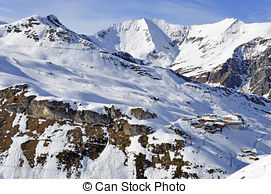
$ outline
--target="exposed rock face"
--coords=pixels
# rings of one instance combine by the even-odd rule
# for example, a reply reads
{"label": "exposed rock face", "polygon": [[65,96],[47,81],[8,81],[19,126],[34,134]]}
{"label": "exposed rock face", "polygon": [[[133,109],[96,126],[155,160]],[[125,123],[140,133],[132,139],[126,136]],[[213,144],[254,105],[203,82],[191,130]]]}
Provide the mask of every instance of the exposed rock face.
{"label": "exposed rock face", "polygon": [[[136,177],[141,179],[146,178],[144,174],[147,168],[152,167],[150,168],[155,168],[158,166],[160,166],[165,169],[169,169],[171,165],[176,166],[176,170],[172,178],[199,178],[196,173],[188,173],[184,171],[183,170],[184,167],[190,166],[192,165],[188,162],[183,160],[183,155],[179,152],[185,145],[185,141],[181,140],[177,140],[172,144],[168,143],[156,144],[152,144],[147,141],[149,141],[148,136],[142,135],[138,140],[139,143],[151,153],[155,153],[154,154],[151,160],[146,159],[146,155],[141,153],[135,156],[135,163],[137,171],[136,172]],[[170,153],[171,152],[175,153],[176,158],[171,158]]]}
{"label": "exposed rock face", "polygon": [[123,117],[127,116],[123,114],[120,112],[120,109],[115,109],[114,105],[113,104],[110,108],[106,107],[104,107],[110,118],[114,120],[115,119],[122,117]]}
{"label": "exposed rock face", "polygon": [[[21,150],[22,155],[18,154],[18,158],[14,159],[14,163],[19,165],[15,168],[47,168],[48,161],[52,166],[52,159],[57,167],[53,171],[57,173],[64,172],[67,178],[80,178],[87,158],[91,161],[98,159],[108,144],[112,145],[123,152],[129,161],[129,153],[126,148],[131,145],[131,137],[139,135],[139,142],[144,149],[148,150],[153,157],[151,160],[147,160],[144,154],[134,155],[135,174],[135,178],[145,178],[144,172],[148,168],[156,168],[156,165],[165,170],[169,170],[170,166],[177,166],[173,178],[198,178],[197,174],[186,173],[182,169],[187,166],[192,166],[189,162],[184,160],[180,152],[186,143],[183,139],[187,137],[180,132],[178,134],[182,136],[180,140],[176,140],[176,144],[148,144],[148,136],[154,132],[152,128],[147,126],[131,124],[126,120],[128,117],[113,106],[109,108],[105,107],[107,114],[101,114],[88,110],[78,111],[71,109],[70,105],[66,103],[55,101],[42,100],[42,101],[35,100],[36,96],[26,96],[28,85],[17,85],[0,91],[0,165],[5,158],[9,156],[9,149],[13,146],[20,146],[15,150]],[[155,118],[155,115],[143,110],[142,108],[132,109],[140,119]],[[21,143],[14,145],[13,142],[19,139]],[[174,153],[176,158],[170,157],[170,152]],[[58,138],[64,136],[64,140]],[[127,161],[122,162],[127,165]]]}
{"label": "exposed rock face", "polygon": [[43,100],[39,101],[35,100],[36,96],[24,96],[25,92],[21,93],[19,96],[15,96],[15,94],[21,92],[20,88],[26,89],[27,85],[22,86],[18,86],[14,88],[9,88],[1,92],[1,98],[7,98],[11,95],[14,95],[14,98],[10,98],[11,102],[4,107],[9,111],[17,113],[26,113],[27,115],[31,115],[37,118],[45,119],[50,120],[58,120],[65,119],[80,123],[88,123],[94,125],[106,125],[110,124],[111,120],[110,115],[101,114],[94,112],[90,110],[77,111],[72,109],[68,103],[63,103],[63,102]]}
{"label": "exposed rock face", "polygon": [[130,136],[143,135],[147,135],[152,133],[153,131],[151,127],[147,127],[144,125],[131,125],[127,122],[123,125],[123,129],[125,133],[126,134]]}
{"label": "exposed rock face", "polygon": [[[192,77],[192,79],[200,82],[207,83],[218,83],[229,88],[241,89],[244,85],[248,84],[248,88],[250,93],[261,95],[267,95],[268,98],[271,98],[271,92],[270,94],[271,84],[271,51],[270,47],[271,43],[271,39],[266,39],[258,38],[254,40],[240,46],[235,49],[234,53],[232,58],[228,59],[225,63],[221,65],[216,68],[211,72],[204,73],[200,75]],[[263,51],[259,51],[259,47],[264,47]]]}
{"label": "exposed rock face", "polygon": [[271,86],[271,67],[267,67],[262,69],[261,70],[256,72],[250,81],[251,92],[257,94],[261,95],[268,94],[270,95],[267,97],[271,98],[270,90]]}
{"label": "exposed rock face", "polygon": [[[34,96],[24,96],[29,85],[17,85],[0,91],[0,165],[4,158],[8,156],[8,151],[16,138],[24,138],[25,140],[19,146],[18,151],[20,148],[25,159],[21,158],[17,158],[19,161],[19,166],[25,168],[25,165],[29,165],[32,169],[39,165],[44,166],[49,158],[55,157],[57,159],[59,170],[63,169],[67,173],[66,177],[70,178],[73,172],[75,177],[79,178],[82,166],[81,164],[84,158],[87,157],[92,160],[97,159],[104,149],[108,141],[108,138],[101,125],[97,125],[97,123],[103,123],[104,126],[111,124],[109,116],[102,115],[98,116],[100,113],[86,111],[86,112],[80,113],[79,117],[71,121],[66,120],[69,115],[69,109],[72,110],[69,105],[64,103],[55,101],[51,102],[45,101],[36,101]],[[62,151],[49,155],[48,148],[50,151],[53,141],[51,137],[58,134],[65,134],[67,141],[63,146],[58,148]],[[38,153],[37,150],[41,146],[48,149]],[[79,122],[79,119],[81,119],[87,122]],[[20,125],[16,123],[16,118],[20,118],[17,121]],[[56,130],[49,132],[53,127]],[[104,123],[100,120],[105,118]],[[73,123],[76,119],[77,124]],[[77,113],[75,110],[73,116]],[[96,122],[96,126],[92,124]],[[19,121],[23,119],[26,121]]]}
{"label": "exposed rock face", "polygon": [[130,62],[139,64],[144,65],[144,64],[143,60],[141,60],[133,58],[133,56],[128,53],[120,51],[119,52],[113,53],[112,54],[125,60]]}
{"label": "exposed rock face", "polygon": [[135,108],[131,109],[131,114],[136,118],[139,120],[152,119],[156,118],[157,117],[155,113],[151,113],[147,111],[143,111],[145,110],[141,108]]}
{"label": "exposed rock face", "polygon": [[[118,120],[116,121],[122,124],[118,125],[118,130],[124,130],[126,134],[130,136],[151,134],[152,129],[143,125],[130,125],[126,120],[118,119],[127,115],[122,114],[119,109],[115,109],[113,105],[111,108],[104,107],[108,114],[100,114],[96,112],[89,110],[84,110],[80,111],[72,109],[69,103],[65,103],[57,101],[53,101],[43,100],[39,101],[35,100],[36,96],[25,96],[26,91],[25,91],[28,87],[28,85],[20,85],[8,88],[0,92],[0,98],[8,98],[8,101],[2,106],[9,111],[16,113],[24,113],[28,115],[32,116],[36,118],[50,120],[67,120],[78,123],[86,123],[92,125],[110,126],[114,124],[116,119]],[[131,111],[138,119],[142,119],[155,118],[156,115],[143,110],[141,107],[136,109],[132,109]]]}
{"label": "exposed rock face", "polygon": [[198,76],[192,77],[193,80],[205,83],[219,83],[229,88],[231,88],[240,87],[243,83],[243,76],[246,72],[247,67],[243,68],[239,67],[239,62],[236,60],[231,58],[227,60],[227,62],[221,65],[214,69],[214,71],[210,72],[204,73]]}

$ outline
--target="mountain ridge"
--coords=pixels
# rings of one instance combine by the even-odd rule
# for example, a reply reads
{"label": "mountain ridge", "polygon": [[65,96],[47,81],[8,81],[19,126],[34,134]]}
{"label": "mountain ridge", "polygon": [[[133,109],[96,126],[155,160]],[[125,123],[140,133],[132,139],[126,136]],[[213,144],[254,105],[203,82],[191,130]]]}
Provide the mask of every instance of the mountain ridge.
{"label": "mountain ridge", "polygon": [[[267,40],[271,37],[271,23],[253,23],[247,24],[235,18],[228,18],[218,22],[211,24],[185,26],[169,24],[162,20],[144,20],[161,29],[165,33],[157,33],[162,40],[165,35],[169,38],[166,42],[160,41],[155,41],[160,49],[151,48],[145,49],[144,45],[140,45],[144,38],[142,35],[141,41],[138,40],[131,45],[139,44],[141,49],[126,49],[121,47],[119,43],[113,43],[114,47],[120,51],[124,51],[146,62],[146,63],[169,68],[185,76],[187,76],[197,81],[229,87],[241,91],[246,91],[268,97],[269,95],[267,90],[270,89],[270,81],[263,83],[264,87],[269,89],[259,91],[253,90],[253,82],[247,85],[252,89],[246,90],[247,80],[252,78],[255,79],[254,83],[259,82],[259,76],[256,76],[256,71],[252,72],[246,72],[240,73],[229,69],[225,71],[218,71],[225,63],[236,55],[235,51],[240,45],[248,44],[255,39],[260,38]],[[246,55],[246,57],[238,56],[245,60],[253,61],[247,57],[252,54],[250,50],[246,50],[246,53],[239,52],[240,55]],[[124,35],[120,35],[118,31],[111,32],[121,41]],[[136,54],[138,50],[145,50],[145,54],[142,56]],[[122,40],[128,44],[132,42],[133,38]],[[224,79],[232,80],[233,77],[239,81],[225,82]],[[240,62],[238,69],[243,67],[241,65],[246,63],[246,61]],[[101,41],[95,42],[99,45],[103,45],[102,38]],[[130,23],[140,21],[138,20],[129,20]],[[110,37],[104,43],[110,42]],[[266,75],[268,77],[270,73],[261,73]],[[125,22],[117,25],[123,26]],[[265,64],[269,67],[271,64]],[[162,50],[166,48],[170,50]],[[227,78],[230,74],[231,78]],[[125,30],[122,34],[127,32]],[[257,52],[264,52],[260,50]],[[149,29],[155,29],[154,27]],[[149,36],[152,37],[151,33]]]}
{"label": "mountain ridge", "polygon": [[3,39],[7,39],[5,42],[12,45],[25,46],[23,45],[33,46],[31,45],[44,46],[49,46],[53,45],[56,46],[60,46],[63,44],[71,46],[79,48],[91,48],[96,46],[89,40],[86,36],[80,35],[70,30],[60,23],[56,16],[52,15],[49,15],[45,17],[41,17],[37,15],[34,15],[27,18],[22,19],[12,23],[3,25],[0,28],[1,33],[0,36]]}
{"label": "mountain ridge", "polygon": [[[271,23],[255,23],[247,24],[235,18],[227,18],[221,21],[211,24],[184,26],[173,24],[169,24],[164,20],[150,19],[129,20],[113,25],[106,30],[103,30],[93,35],[86,35],[78,34],[66,28],[54,15],[50,15],[43,17],[34,15],[10,24],[3,25],[0,29],[0,37],[9,39],[4,43],[13,44],[17,44],[18,40],[24,45],[34,45],[26,39],[32,39],[37,45],[61,47],[64,45],[76,49],[97,49],[102,52],[106,52],[121,58],[137,64],[153,65],[171,69],[196,81],[233,88],[238,91],[256,94],[271,98],[271,83],[268,78],[270,75],[269,71],[262,68],[261,75],[266,77],[265,81],[261,81],[259,74],[253,66],[256,62],[255,53],[268,53],[268,41],[271,31]],[[245,52],[238,52],[238,57],[236,50],[243,45],[248,45],[259,38],[262,38],[261,42],[266,41],[265,46],[258,46],[253,49],[246,49]],[[254,89],[257,87],[255,84],[261,82],[262,88]],[[234,65],[229,63],[229,61],[235,61]],[[271,64],[266,62],[267,69]],[[243,63],[250,67],[243,67]],[[42,27],[38,26],[41,22]]]}
{"label": "mountain ridge", "polygon": [[[271,129],[268,127],[271,121],[271,101],[261,96],[238,92],[234,88],[218,87],[194,81],[168,67],[178,47],[182,53],[185,46],[201,47],[204,36],[183,38],[189,36],[188,29],[181,27],[161,24],[164,28],[160,30],[154,21],[127,22],[119,25],[119,32],[113,27],[103,31],[112,35],[109,40],[114,37],[106,46],[99,44],[97,37],[77,34],[61,27],[60,22],[53,17],[43,25],[36,19],[31,17],[22,22],[0,26],[0,156],[0,178],[225,178],[245,166],[254,162],[249,155],[240,154],[245,150],[258,157],[271,154]],[[222,66],[222,70],[231,69],[232,74],[237,75],[258,69],[268,63],[268,57],[257,54],[260,48],[267,53],[269,42],[265,39],[259,39],[239,47],[235,52],[235,56]],[[153,55],[145,58],[136,57],[122,49],[119,39],[131,38],[132,34],[136,35],[134,43],[146,46],[144,56]],[[27,38],[27,30],[37,33],[37,41],[31,37]],[[239,72],[240,63],[247,61],[244,72]],[[150,37],[150,42],[145,41],[150,34],[157,37]],[[72,39],[70,41],[64,40],[65,34]],[[232,75],[223,76],[224,80],[230,79]],[[65,33],[60,37],[56,33],[60,31]],[[127,39],[123,44],[131,45]],[[158,41],[158,37],[162,37],[164,41]],[[161,47],[153,47],[153,42]],[[53,33],[45,32],[51,28]],[[84,45],[84,41],[89,42],[90,45]],[[197,34],[199,29],[193,29]],[[249,63],[250,55],[253,60]]]}

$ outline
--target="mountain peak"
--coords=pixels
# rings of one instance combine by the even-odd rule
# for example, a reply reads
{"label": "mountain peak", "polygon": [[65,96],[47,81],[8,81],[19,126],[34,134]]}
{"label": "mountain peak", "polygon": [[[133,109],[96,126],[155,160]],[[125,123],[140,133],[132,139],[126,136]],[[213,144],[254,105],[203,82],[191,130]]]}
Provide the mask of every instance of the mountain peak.
{"label": "mountain peak", "polygon": [[234,22],[238,20],[239,19],[233,17],[231,18],[226,18],[220,21],[233,21]]}
{"label": "mountain peak", "polygon": [[37,25],[41,24],[49,26],[58,27],[62,28],[67,29],[58,19],[55,15],[49,15],[44,17],[37,15],[33,15],[28,17],[27,17],[17,21],[16,21],[11,24],[23,24],[21,25],[30,24],[32,26],[31,24]]}
{"label": "mountain peak", "polygon": [[218,23],[231,26],[232,25],[237,24],[238,23],[243,24],[244,22],[236,18],[226,18],[218,22],[216,23]]}
{"label": "mountain peak", "polygon": [[165,66],[163,67],[169,66],[179,51],[177,47],[171,40],[165,32],[151,20],[147,18],[141,18],[134,20],[127,20],[117,24],[112,25],[111,27],[105,30],[98,32],[96,36],[91,38],[101,47],[108,50],[112,50],[115,52],[125,52],[130,54],[135,58],[149,62],[151,61],[156,63],[155,65]]}
{"label": "mountain peak", "polygon": [[148,18],[144,17],[140,19],[138,19],[145,22],[149,20]]}
{"label": "mountain peak", "polygon": [[66,28],[59,20],[55,15],[49,14],[51,15],[49,15],[45,17],[40,16],[38,15],[34,15],[27,18],[25,19],[29,20],[34,19],[45,25],[53,26],[58,27],[65,28],[66,30]]}
{"label": "mountain peak", "polygon": [[46,18],[45,22],[47,20],[48,23],[58,27],[65,27],[63,25],[58,19],[55,15],[49,15],[44,18]]}
{"label": "mountain peak", "polygon": [[36,15],[31,16],[6,25],[1,25],[0,34],[4,37],[8,38],[10,43],[14,44],[18,44],[18,39],[21,39],[22,44],[26,44],[30,40],[29,44],[32,44],[32,41],[38,42],[43,45],[46,44],[66,43],[71,45],[70,43],[77,43],[84,47],[90,48],[91,46],[90,40],[83,36],[79,35],[65,27],[58,19],[55,15],[50,15],[43,17]]}

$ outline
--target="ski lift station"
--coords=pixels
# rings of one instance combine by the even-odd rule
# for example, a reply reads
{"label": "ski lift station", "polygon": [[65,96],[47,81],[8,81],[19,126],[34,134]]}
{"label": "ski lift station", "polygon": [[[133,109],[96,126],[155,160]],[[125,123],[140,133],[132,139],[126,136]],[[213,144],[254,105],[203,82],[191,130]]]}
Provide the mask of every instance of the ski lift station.
{"label": "ski lift station", "polygon": [[190,120],[191,127],[192,126],[196,128],[203,128],[207,131],[210,132],[212,132],[223,131],[221,130],[225,127],[229,127],[233,129],[241,129],[241,128],[245,123],[243,119],[239,114],[235,114],[224,116],[220,116],[213,114],[206,114],[203,116],[198,116],[195,118]]}

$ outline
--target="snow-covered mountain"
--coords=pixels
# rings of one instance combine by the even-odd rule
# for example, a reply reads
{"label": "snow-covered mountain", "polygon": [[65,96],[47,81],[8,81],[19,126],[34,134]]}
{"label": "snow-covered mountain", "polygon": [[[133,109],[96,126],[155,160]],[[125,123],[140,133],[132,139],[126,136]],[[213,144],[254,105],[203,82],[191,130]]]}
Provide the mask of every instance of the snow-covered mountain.
{"label": "snow-covered mountain", "polygon": [[[264,57],[268,59],[268,50],[270,46],[269,42],[271,31],[271,23],[259,23],[247,24],[235,18],[229,18],[222,21],[212,24],[189,26],[185,26],[169,24],[163,20],[150,20],[146,19],[126,21],[112,26],[106,30],[101,31],[91,37],[96,43],[102,47],[114,52],[119,51],[127,52],[136,58],[143,60],[148,64],[164,67],[169,67],[173,70],[200,82],[207,83],[229,87],[237,90],[244,91],[269,97],[270,83],[269,79],[270,75],[268,68],[271,64],[268,60],[258,73],[259,67],[255,68],[255,63]],[[263,81],[258,74],[267,78]],[[261,86],[254,85],[261,81]]]}
{"label": "snow-covered mountain", "polygon": [[122,23],[113,25],[107,29],[99,32],[94,36],[89,37],[92,39],[99,45],[103,48],[107,50],[116,52],[120,51],[129,53],[134,57],[145,61],[148,63],[160,66],[165,67],[169,66],[179,53],[179,49],[165,33],[156,25],[150,20],[144,18],[139,20],[132,20],[126,21]]}
{"label": "snow-covered mountain", "polygon": [[[173,71],[168,67],[177,68],[177,64],[173,65],[185,50],[184,44],[199,45],[199,39],[192,40],[198,26],[185,27],[168,24],[164,21],[143,19],[123,22],[91,36],[81,35],[71,31],[59,22],[53,15],[45,17],[33,16],[10,24],[0,25],[0,178],[224,178],[255,160],[250,160],[250,155],[239,155],[246,149],[257,158],[271,153],[271,102],[263,97],[237,92],[231,89],[211,86],[193,81]],[[230,24],[234,20],[225,20],[220,23],[201,26],[201,36],[216,35],[214,25],[222,31],[222,23]],[[240,46],[241,53],[248,48]]]}
{"label": "snow-covered mountain", "polygon": [[[180,48],[184,52],[181,52],[174,62],[174,70],[184,71],[187,76],[192,76],[200,74],[205,72],[209,72],[216,67],[221,64],[225,63],[227,59],[231,58],[235,49],[239,46],[252,40],[259,37],[266,38],[270,38],[271,27],[271,23],[255,24],[246,24],[234,18],[230,18],[213,24],[191,26],[188,35],[186,39]],[[200,67],[188,73],[190,67],[191,70],[194,67]]]}
{"label": "snow-covered mountain", "polygon": [[70,48],[70,47],[82,49],[80,48],[88,48],[92,47],[90,40],[83,35],[79,35],[72,31],[68,29],[63,25],[59,21],[55,16],[51,15],[46,17],[42,17],[35,15],[30,17],[20,20],[16,22],[0,26],[0,36],[2,41],[5,41],[6,44],[14,45],[14,44],[18,45],[41,46],[46,47],[44,46],[55,47],[64,46]]}

